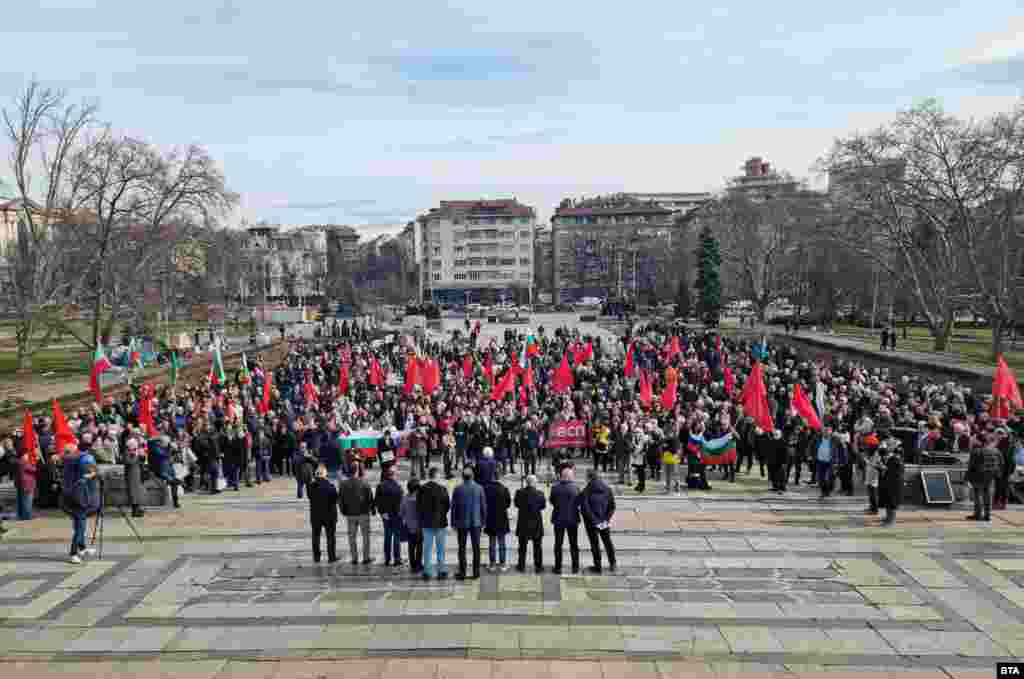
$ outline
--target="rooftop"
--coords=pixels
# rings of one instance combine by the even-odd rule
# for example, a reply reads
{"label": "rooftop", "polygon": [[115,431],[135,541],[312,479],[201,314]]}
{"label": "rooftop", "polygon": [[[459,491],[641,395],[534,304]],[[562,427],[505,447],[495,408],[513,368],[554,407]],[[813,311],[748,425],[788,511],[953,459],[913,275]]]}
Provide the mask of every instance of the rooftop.
{"label": "rooftop", "polygon": [[519,203],[516,198],[488,200],[484,199],[474,200],[457,200],[441,201],[439,207],[430,209],[426,216],[443,215],[460,215],[515,216],[532,217],[536,214],[533,208]]}
{"label": "rooftop", "polygon": [[554,217],[575,216],[622,215],[672,216],[673,212],[650,200],[639,200],[624,194],[611,195],[587,199],[564,199],[554,213]]}

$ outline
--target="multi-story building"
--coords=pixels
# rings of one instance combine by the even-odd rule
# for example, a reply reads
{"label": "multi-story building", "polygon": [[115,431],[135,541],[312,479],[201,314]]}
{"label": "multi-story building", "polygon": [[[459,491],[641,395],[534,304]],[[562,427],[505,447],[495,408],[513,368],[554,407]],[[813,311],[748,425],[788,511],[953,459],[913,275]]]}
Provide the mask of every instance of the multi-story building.
{"label": "multi-story building", "polygon": [[552,230],[547,227],[538,227],[535,232],[534,251],[534,285],[538,302],[553,301],[554,285],[554,264]]}
{"label": "multi-story building", "polygon": [[744,165],[744,174],[734,178],[727,187],[727,191],[734,194],[742,194],[753,200],[769,200],[774,197],[796,193],[800,188],[800,183],[787,174],[772,169],[771,165],[760,157],[751,157]]}
{"label": "multi-story building", "polygon": [[513,199],[481,200],[441,201],[440,205],[417,218],[422,246],[420,262],[421,298],[443,304],[455,304],[511,300],[532,294],[535,217],[534,209]]}
{"label": "multi-story building", "polygon": [[586,297],[633,297],[654,289],[660,260],[670,253],[675,221],[675,213],[651,201],[640,201],[623,194],[580,200],[564,199],[551,217],[552,229],[553,286],[559,303],[573,301]]}
{"label": "multi-story building", "polygon": [[[324,298],[326,281],[329,273],[328,262],[327,234],[335,228],[352,230],[348,227],[337,227],[316,225],[287,230],[278,225],[261,224],[246,229],[247,236],[242,247],[246,258],[242,295],[244,300],[261,301],[299,301],[310,303]],[[352,262],[357,255],[357,250],[352,250]],[[348,256],[342,247],[342,256]],[[340,242],[347,243],[351,237]]]}
{"label": "multi-story building", "polygon": [[712,199],[712,194],[707,192],[654,192],[648,193],[628,192],[621,195],[627,198],[641,202],[651,202],[680,216],[686,215]]}

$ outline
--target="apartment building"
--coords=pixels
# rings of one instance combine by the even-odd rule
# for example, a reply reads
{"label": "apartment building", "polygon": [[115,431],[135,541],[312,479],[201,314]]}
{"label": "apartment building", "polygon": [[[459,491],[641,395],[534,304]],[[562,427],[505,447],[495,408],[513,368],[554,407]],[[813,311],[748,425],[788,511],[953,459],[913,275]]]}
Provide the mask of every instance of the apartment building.
{"label": "apartment building", "polygon": [[513,199],[440,201],[439,206],[416,218],[422,247],[420,264],[421,298],[441,304],[490,303],[504,300],[511,301],[532,293],[534,252],[535,210]]}

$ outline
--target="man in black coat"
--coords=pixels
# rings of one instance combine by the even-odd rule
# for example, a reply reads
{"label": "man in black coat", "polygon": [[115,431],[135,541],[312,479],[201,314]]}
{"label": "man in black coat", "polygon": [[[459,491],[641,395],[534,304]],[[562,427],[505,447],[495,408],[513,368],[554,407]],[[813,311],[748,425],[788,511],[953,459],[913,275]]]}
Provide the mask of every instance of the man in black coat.
{"label": "man in black coat", "polygon": [[578,537],[579,513],[578,496],[579,492],[574,480],[574,470],[568,467],[561,470],[560,479],[552,488],[550,496],[550,501],[552,505],[552,521],[555,537],[554,554],[555,564],[552,573],[560,575],[562,571],[563,547],[565,537],[568,533],[570,548],[570,554],[573,574],[577,574],[579,570],[579,550]]}
{"label": "man in black coat", "polygon": [[527,542],[532,542],[535,569],[537,573],[543,572],[542,539],[544,534],[542,513],[546,506],[546,501],[542,492],[536,489],[537,479],[533,474],[526,478],[526,487],[518,490],[515,496],[514,503],[518,511],[517,530],[517,535],[519,542],[517,572],[524,572],[527,547]]}
{"label": "man in black coat", "polygon": [[[437,467],[430,467],[428,471],[428,482],[421,486],[417,496],[417,511],[423,536],[423,554],[424,558],[423,579],[428,581],[434,574],[436,567],[438,579],[446,579],[448,575],[445,554],[449,510],[451,503],[447,488],[439,483],[439,471]],[[431,561],[436,548],[436,559],[432,567]]]}
{"label": "man in black coat", "polygon": [[313,561],[319,564],[321,557],[320,542],[321,532],[326,532],[328,562],[333,563],[337,562],[336,547],[336,528],[338,520],[338,492],[335,486],[327,478],[327,468],[321,465],[317,469],[316,478],[308,487],[312,533]]}
{"label": "man in black coat", "polygon": [[600,478],[596,470],[592,469],[588,471],[588,484],[580,494],[578,498],[580,510],[591,548],[594,565],[587,570],[593,573],[602,573],[601,543],[603,543],[608,556],[609,568],[614,573],[616,569],[615,551],[610,536],[610,523],[616,509],[614,496],[611,490]]}
{"label": "man in black coat", "polygon": [[376,490],[375,499],[375,506],[383,521],[384,539],[384,565],[399,567],[403,565],[401,557],[401,532],[402,522],[399,514],[404,490],[395,478],[396,472],[395,467],[389,467],[381,473],[382,479]]}

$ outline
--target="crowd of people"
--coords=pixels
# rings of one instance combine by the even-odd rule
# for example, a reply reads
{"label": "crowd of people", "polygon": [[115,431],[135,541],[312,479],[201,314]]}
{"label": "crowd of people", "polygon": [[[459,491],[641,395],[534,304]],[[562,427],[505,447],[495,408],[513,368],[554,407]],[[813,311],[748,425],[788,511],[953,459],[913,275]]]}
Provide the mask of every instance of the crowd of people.
{"label": "crowd of people", "polygon": [[[460,575],[478,574],[480,533],[490,536],[491,566],[504,567],[510,507],[516,507],[520,569],[532,542],[535,568],[542,567],[540,513],[549,502],[553,509],[556,572],[561,570],[562,541],[568,535],[573,571],[579,569],[577,527],[582,520],[599,570],[602,544],[614,568],[614,552],[608,532],[615,500],[601,473],[641,493],[649,492],[648,478],[673,494],[684,488],[703,489],[757,471],[780,494],[805,479],[826,499],[834,493],[853,495],[861,484],[871,515],[885,508],[889,524],[902,500],[904,461],[925,455],[969,453],[968,476],[976,500],[972,519],[984,521],[1011,500],[1017,464],[1024,464],[1021,420],[965,386],[906,375],[894,380],[887,371],[842,360],[810,360],[786,345],[722,336],[659,323],[633,327],[618,341],[583,336],[568,327],[526,334],[507,329],[503,341],[482,338],[479,323],[466,326],[442,338],[379,337],[353,325],[315,342],[291,341],[285,362],[271,369],[256,361],[226,380],[212,374],[200,382],[153,389],[146,385],[68,414],[64,432],[48,417],[33,420],[34,450],[25,449],[26,432],[18,428],[2,444],[4,466],[18,487],[18,518],[31,519],[33,505],[61,506],[75,518],[71,558],[79,562],[86,552],[83,517],[102,499],[96,465],[123,464],[132,514],[143,516],[145,481],[152,476],[168,487],[177,508],[180,492],[237,492],[280,475],[295,478],[297,498],[309,496],[316,559],[320,554],[320,535],[326,533],[329,561],[335,560],[334,529],[338,508],[347,521],[352,561],[369,560],[369,517],[377,512],[383,521],[386,565],[402,566],[401,544],[405,542],[410,567],[427,576],[443,576],[446,528],[454,526],[459,539]],[[585,428],[585,440],[571,448],[551,446],[550,431],[562,422]],[[756,372],[767,414],[748,412],[746,384]],[[809,396],[816,418],[793,402],[796,384]],[[588,458],[587,486],[575,488],[575,465]],[[539,475],[558,479],[548,499],[537,489]],[[503,482],[511,474],[520,485],[513,498]],[[467,539],[476,554],[471,572],[465,563]],[[373,491],[365,479],[379,467],[380,483]],[[409,458],[409,478],[400,483],[401,458]],[[464,477],[450,498],[444,480]]]}

